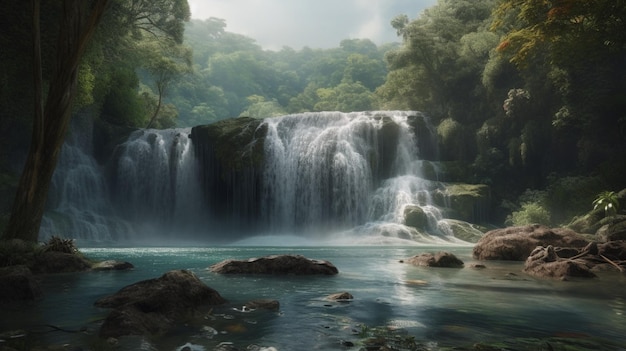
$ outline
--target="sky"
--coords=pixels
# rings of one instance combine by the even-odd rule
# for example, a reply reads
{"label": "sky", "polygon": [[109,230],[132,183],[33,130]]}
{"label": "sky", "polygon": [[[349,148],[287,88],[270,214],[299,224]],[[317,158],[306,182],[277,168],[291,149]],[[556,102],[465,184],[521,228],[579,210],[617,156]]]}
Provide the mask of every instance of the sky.
{"label": "sky", "polygon": [[400,41],[390,23],[395,16],[405,13],[411,19],[416,19],[423,10],[436,4],[437,0],[187,0],[190,6],[192,19],[206,19],[212,17],[224,19],[227,26],[225,30],[255,39],[266,50],[279,50],[285,45],[297,50],[306,46],[312,48],[329,48],[338,47],[342,39],[369,39],[378,44]]}

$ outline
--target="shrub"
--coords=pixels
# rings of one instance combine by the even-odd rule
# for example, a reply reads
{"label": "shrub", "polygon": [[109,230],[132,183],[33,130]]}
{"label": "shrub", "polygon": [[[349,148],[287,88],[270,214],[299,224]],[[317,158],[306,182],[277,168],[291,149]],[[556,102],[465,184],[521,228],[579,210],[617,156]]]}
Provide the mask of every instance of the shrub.
{"label": "shrub", "polygon": [[52,236],[47,243],[44,244],[43,251],[46,252],[57,252],[68,253],[73,254],[78,253],[78,249],[75,245],[73,239],[63,239],[56,236]]}
{"label": "shrub", "polygon": [[510,215],[506,218],[505,224],[514,226],[518,226],[538,223],[539,224],[550,225],[550,212],[538,202],[526,202],[522,203],[521,210],[515,211]]}

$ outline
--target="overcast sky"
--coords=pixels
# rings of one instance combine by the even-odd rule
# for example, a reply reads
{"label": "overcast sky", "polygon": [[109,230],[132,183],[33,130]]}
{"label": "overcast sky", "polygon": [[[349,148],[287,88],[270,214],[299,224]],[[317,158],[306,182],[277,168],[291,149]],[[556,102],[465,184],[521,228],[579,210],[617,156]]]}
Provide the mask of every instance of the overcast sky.
{"label": "overcast sky", "polygon": [[297,50],[305,46],[312,48],[327,48],[338,47],[341,40],[345,39],[368,38],[377,44],[400,41],[390,23],[396,15],[405,14],[411,19],[416,18],[423,10],[436,4],[437,0],[188,0],[193,19],[205,19],[215,17],[226,20],[226,30],[253,38],[265,49],[278,50],[285,45]]}

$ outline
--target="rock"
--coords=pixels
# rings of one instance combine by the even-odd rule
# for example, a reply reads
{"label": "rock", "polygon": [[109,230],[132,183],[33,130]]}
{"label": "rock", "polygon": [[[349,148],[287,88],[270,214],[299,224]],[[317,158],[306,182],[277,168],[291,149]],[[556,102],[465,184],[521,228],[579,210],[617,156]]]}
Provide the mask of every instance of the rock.
{"label": "rock", "polygon": [[66,253],[55,251],[48,251],[40,254],[35,257],[35,261],[32,268],[33,274],[48,274],[59,273],[80,272],[89,270],[93,264],[79,254],[75,253]]}
{"label": "rock", "polygon": [[428,227],[428,218],[426,214],[420,206],[414,205],[407,205],[404,209],[403,216],[404,214],[404,223],[406,226],[413,227],[419,229],[424,229]]}
{"label": "rock", "polygon": [[598,253],[612,260],[617,261],[626,261],[626,241],[612,241],[606,243],[598,244]]}
{"label": "rock", "polygon": [[224,304],[226,300],[222,298],[218,292],[205,285],[191,271],[181,270],[175,270],[166,273],[159,278],[141,281],[123,288],[113,295],[102,298],[95,302],[96,307],[113,308],[115,309],[108,315],[100,329],[100,337],[107,338],[128,335],[142,335],[161,334],[166,332],[201,306]]}
{"label": "rock", "polygon": [[38,283],[34,278],[30,269],[25,266],[11,266],[0,268],[0,302],[7,302],[21,300],[35,300],[43,296],[42,291]]}
{"label": "rock", "polygon": [[317,274],[326,275],[333,275],[338,274],[337,268],[331,263],[327,261],[310,259],[300,255],[272,255],[259,258],[251,258],[247,260],[226,260],[213,265],[209,269],[213,272],[223,274],[268,274],[283,275],[287,274],[300,275],[313,275]]}
{"label": "rock", "polygon": [[245,305],[246,308],[251,309],[262,309],[274,311],[278,311],[280,306],[280,305],[279,301],[271,299],[257,299],[247,302]]}
{"label": "rock", "polygon": [[540,246],[533,250],[525,262],[523,271],[528,274],[541,278],[549,278],[554,279],[567,280],[571,277],[593,278],[597,276],[585,265],[583,261],[579,260],[562,259],[557,255],[553,246],[549,245],[545,247]]}
{"label": "rock", "polygon": [[488,229],[484,227],[478,225],[463,221],[450,219],[444,219],[439,222],[439,227],[446,226],[451,231],[455,238],[471,243],[475,243],[479,241]]}
{"label": "rock", "polygon": [[486,269],[487,267],[483,264],[482,264],[473,263],[469,265],[469,268],[478,269]]}
{"label": "rock", "polygon": [[546,246],[551,245],[557,247],[568,247],[581,248],[587,245],[589,242],[572,230],[564,228],[549,228],[543,225],[535,224],[525,226],[511,227],[489,231],[482,237],[474,247],[473,252],[473,258],[481,260],[503,260],[524,261],[537,246]]}
{"label": "rock", "polygon": [[339,292],[341,293],[337,293],[326,296],[326,299],[329,300],[338,301],[342,301],[353,300],[353,295],[347,292]]}
{"label": "rock", "polygon": [[[261,186],[262,182],[260,177],[263,172],[264,158],[264,142],[267,132],[267,125],[263,124],[263,120],[246,117],[240,117],[221,120],[212,124],[193,127],[190,136],[193,141],[195,154],[200,166],[200,175],[203,185],[204,195],[213,216],[244,226],[238,229],[253,229],[259,218],[263,190]],[[241,208],[251,209],[246,214],[246,219],[234,214]]]}
{"label": "rock", "polygon": [[473,223],[481,223],[486,222],[488,212],[490,197],[490,190],[489,186],[482,184],[473,184],[455,183],[453,184],[445,184],[445,189],[437,191],[434,195],[434,199],[436,204],[441,207],[448,208],[452,210],[448,215],[451,218]]}
{"label": "rock", "polygon": [[618,215],[602,220],[603,225],[597,230],[596,235],[601,240],[605,242],[622,240],[626,240],[626,215]]}
{"label": "rock", "polygon": [[99,271],[122,270],[129,270],[134,269],[134,265],[128,262],[111,260],[107,260],[100,262],[94,263],[92,266],[92,270]]}
{"label": "rock", "polygon": [[437,267],[456,268],[462,268],[464,265],[463,261],[457,258],[454,254],[446,252],[439,252],[435,254],[431,253],[425,253],[408,258],[405,262],[418,266]]}

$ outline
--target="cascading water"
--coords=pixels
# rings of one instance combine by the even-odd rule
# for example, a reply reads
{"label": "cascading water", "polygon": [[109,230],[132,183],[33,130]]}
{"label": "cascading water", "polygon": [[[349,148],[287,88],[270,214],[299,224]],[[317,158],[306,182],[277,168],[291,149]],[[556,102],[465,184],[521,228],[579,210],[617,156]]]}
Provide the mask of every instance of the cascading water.
{"label": "cascading water", "polygon": [[441,230],[439,222],[442,218],[441,212],[433,204],[430,194],[440,183],[424,179],[416,136],[408,120],[412,118],[426,118],[417,112],[397,111],[343,113],[335,112],[309,113],[279,117],[266,120],[268,128],[265,144],[264,201],[262,206],[264,219],[270,224],[271,230],[289,232],[305,230],[320,231],[354,229],[371,237],[389,236],[413,240],[435,238],[403,225],[404,211],[408,205],[419,206],[428,219],[428,232],[440,238],[448,237],[449,233]]}
{"label": "cascading water", "polygon": [[198,165],[194,156],[194,151],[189,138],[190,128],[186,129],[154,130],[139,130],[133,133],[126,142],[120,145],[120,155],[116,160],[114,176],[112,180],[114,200],[125,219],[135,223],[141,234],[136,234],[145,240],[156,234],[161,238],[170,235],[180,237],[183,233],[190,234],[198,229],[194,227],[206,217],[206,211],[202,204],[202,191],[198,176]]}
{"label": "cascading water", "polygon": [[[433,157],[435,146],[430,146],[434,133],[425,116],[411,111],[346,112],[305,113],[271,118],[245,126],[246,134],[229,124],[232,139],[219,140],[220,126],[215,127],[207,139],[211,145],[201,147],[203,135],[190,139],[196,129],[139,130],[131,134],[127,141],[117,147],[106,167],[98,165],[90,154],[88,143],[72,140],[65,145],[53,182],[53,191],[40,236],[44,239],[54,234],[95,241],[136,241],[189,239],[208,243],[221,242],[265,234],[289,234],[311,239],[333,240],[344,237],[351,243],[373,243],[405,239],[413,242],[440,243],[456,241],[439,207],[434,204],[432,193],[441,191],[432,163],[422,160],[420,155],[426,153]],[[258,162],[256,166],[233,160],[238,155],[239,150]],[[419,224],[409,223],[407,213],[422,219]],[[263,146],[257,155],[250,149],[251,145]],[[253,124],[257,131],[248,134]]]}
{"label": "cascading water", "polygon": [[49,193],[46,213],[42,219],[40,230],[40,240],[46,240],[55,235],[84,240],[113,241],[130,239],[134,233],[130,223],[117,217],[109,199],[109,188],[104,175],[104,170],[95,160],[92,156],[91,121],[76,119],[72,126],[72,131],[62,148],[57,167],[53,176]]}

